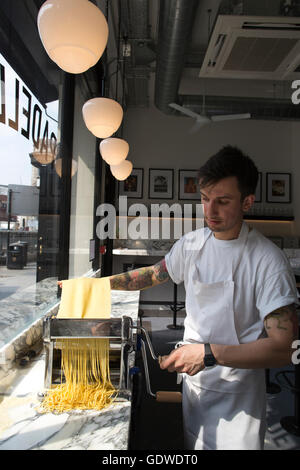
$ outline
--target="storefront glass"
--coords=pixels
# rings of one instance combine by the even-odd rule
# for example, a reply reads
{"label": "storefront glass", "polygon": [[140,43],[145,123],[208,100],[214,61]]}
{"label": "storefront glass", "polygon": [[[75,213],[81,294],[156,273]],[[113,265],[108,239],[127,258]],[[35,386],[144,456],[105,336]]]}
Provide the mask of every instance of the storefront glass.
{"label": "storefront glass", "polygon": [[[0,77],[1,81],[0,104],[0,348],[11,340],[45,312],[51,306],[57,302],[58,255],[59,250],[60,164],[57,149],[59,130],[59,72],[48,73],[47,66],[49,62],[38,40],[37,28],[33,20],[38,11],[35,5],[29,10],[26,1],[20,8],[20,2],[4,1],[0,13]],[[28,30],[32,35],[29,39]]]}

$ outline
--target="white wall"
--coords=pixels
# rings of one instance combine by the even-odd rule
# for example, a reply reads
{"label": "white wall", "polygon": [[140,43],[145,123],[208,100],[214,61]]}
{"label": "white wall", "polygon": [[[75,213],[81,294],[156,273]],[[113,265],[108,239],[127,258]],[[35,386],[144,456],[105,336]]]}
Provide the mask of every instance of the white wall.
{"label": "white wall", "polygon": [[[170,203],[178,201],[178,169],[198,169],[206,160],[223,146],[228,144],[237,146],[252,158],[263,175],[263,211],[267,206],[265,196],[265,182],[266,172],[281,172],[292,173],[293,200],[291,205],[284,205],[298,215],[296,202],[299,197],[296,178],[297,158],[298,125],[290,122],[249,120],[214,123],[202,128],[197,134],[190,134],[189,131],[194,123],[191,118],[168,116],[153,107],[148,109],[130,109],[125,113],[124,137],[130,145],[130,150],[128,158],[136,168],[144,168],[144,180],[143,199],[129,199],[127,203],[142,202],[149,206],[152,203],[161,203],[165,201],[154,199],[148,200],[148,168],[174,168],[174,199],[166,201]],[[259,229],[268,235],[293,235],[297,225],[297,234],[300,235],[300,225],[291,223],[263,224],[259,223]]]}
{"label": "white wall", "polygon": [[[212,155],[225,145],[230,144],[238,147],[252,158],[263,175],[263,209],[267,207],[265,193],[266,188],[265,181],[266,172],[281,172],[292,173],[292,202],[291,207],[296,218],[296,222],[247,222],[268,236],[287,236],[300,235],[300,209],[298,203],[300,196],[300,187],[297,183],[300,172],[300,142],[299,135],[300,125],[289,122],[263,121],[253,120],[224,122],[210,125],[202,129],[195,136],[188,133],[193,124],[192,119],[166,116],[155,108],[148,109],[129,109],[125,115],[124,136],[130,146],[128,158],[136,168],[144,168],[144,180],[143,199],[128,199],[128,203],[144,203],[149,207],[150,203],[178,202],[178,169],[197,169]],[[173,168],[175,172],[174,185],[175,183],[174,200],[167,201],[148,199],[148,168]],[[141,292],[141,300],[173,300],[173,290],[172,283],[168,283],[157,288]],[[114,273],[123,272],[123,263],[133,262],[146,265],[158,261],[151,258],[116,256],[114,260]],[[184,300],[184,287],[180,285],[178,291],[178,300]]]}

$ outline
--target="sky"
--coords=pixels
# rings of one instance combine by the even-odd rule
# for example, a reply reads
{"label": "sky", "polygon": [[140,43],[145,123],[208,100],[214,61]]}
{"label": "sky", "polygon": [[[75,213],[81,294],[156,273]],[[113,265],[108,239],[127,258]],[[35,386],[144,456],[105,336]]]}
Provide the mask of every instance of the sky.
{"label": "sky", "polygon": [[[24,82],[14,71],[0,53],[0,64],[5,67],[5,90],[0,93],[0,113],[1,107],[5,102],[6,112],[6,116],[5,123],[0,122],[0,185],[16,184],[27,185],[31,185],[31,179],[32,167],[30,161],[29,153],[33,151],[32,130],[34,105],[37,104],[43,110],[41,124],[41,138],[47,121],[48,121],[49,129],[49,138],[52,131],[57,135],[57,128],[58,110],[58,101],[47,103],[47,114],[56,120],[50,119],[45,113],[44,108]],[[19,104],[19,127],[18,131],[12,128],[8,124],[8,119],[15,120],[15,100],[16,78],[20,81],[19,92],[20,99]],[[28,109],[28,99],[26,95],[23,91],[23,86],[32,95],[31,111],[30,138],[28,139],[22,135],[21,128],[27,129],[27,118],[23,111]],[[35,138],[38,136],[35,131]]]}

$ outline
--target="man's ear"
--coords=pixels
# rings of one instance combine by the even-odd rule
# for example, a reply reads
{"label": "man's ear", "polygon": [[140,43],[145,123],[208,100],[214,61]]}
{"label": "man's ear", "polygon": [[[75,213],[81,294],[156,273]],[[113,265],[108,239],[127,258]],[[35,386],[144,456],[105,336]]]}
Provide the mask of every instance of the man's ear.
{"label": "man's ear", "polygon": [[242,208],[243,212],[245,212],[249,211],[252,206],[253,205],[255,200],[255,195],[253,194],[249,194],[251,195],[246,196],[242,204]]}

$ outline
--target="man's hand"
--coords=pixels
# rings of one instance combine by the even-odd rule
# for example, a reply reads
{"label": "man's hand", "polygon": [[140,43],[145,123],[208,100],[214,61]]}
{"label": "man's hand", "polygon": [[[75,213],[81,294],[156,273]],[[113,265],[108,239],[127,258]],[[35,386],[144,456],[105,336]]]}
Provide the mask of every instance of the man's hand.
{"label": "man's hand", "polygon": [[164,370],[166,369],[170,372],[186,373],[191,376],[195,375],[200,371],[204,369],[204,344],[189,344],[188,345],[184,345],[172,351],[170,355],[162,357],[160,364],[160,368]]}

